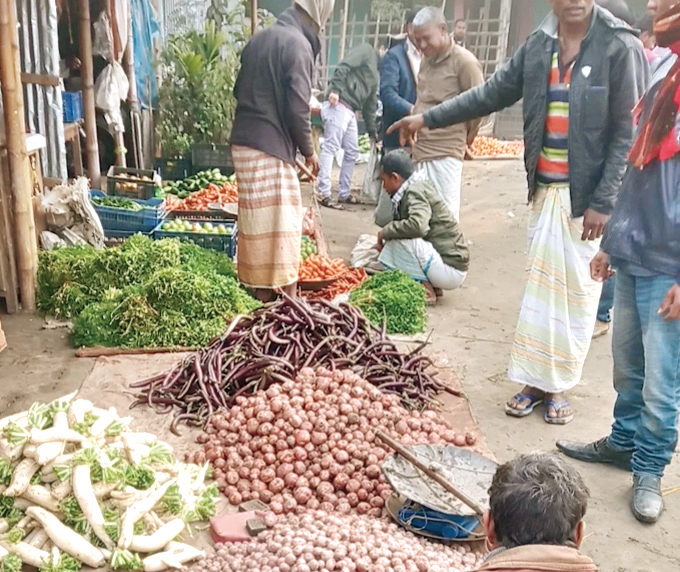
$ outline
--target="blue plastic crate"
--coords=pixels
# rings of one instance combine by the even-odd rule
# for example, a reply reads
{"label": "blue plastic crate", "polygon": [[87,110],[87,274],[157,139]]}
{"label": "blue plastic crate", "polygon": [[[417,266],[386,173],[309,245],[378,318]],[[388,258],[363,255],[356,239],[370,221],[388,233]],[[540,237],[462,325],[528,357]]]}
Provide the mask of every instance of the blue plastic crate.
{"label": "blue plastic crate", "polygon": [[82,92],[62,92],[63,108],[63,121],[66,123],[72,123],[83,119],[83,113]]}
{"label": "blue plastic crate", "polygon": [[89,192],[91,198],[97,197],[118,200],[131,200],[147,208],[140,211],[133,211],[92,204],[99,217],[106,234],[110,231],[118,231],[150,233],[165,219],[164,203],[162,199],[135,200],[122,197],[111,197],[100,191],[93,190]]}
{"label": "blue plastic crate", "polygon": [[[166,238],[177,238],[185,240],[189,240],[204,248],[226,253],[231,259],[236,256],[238,237],[237,223],[233,221],[224,221],[219,223],[231,228],[231,234],[217,234],[186,232],[173,232],[162,229],[163,221],[153,231],[154,238],[158,240]],[[190,223],[198,222],[202,224],[204,222],[187,219]]]}

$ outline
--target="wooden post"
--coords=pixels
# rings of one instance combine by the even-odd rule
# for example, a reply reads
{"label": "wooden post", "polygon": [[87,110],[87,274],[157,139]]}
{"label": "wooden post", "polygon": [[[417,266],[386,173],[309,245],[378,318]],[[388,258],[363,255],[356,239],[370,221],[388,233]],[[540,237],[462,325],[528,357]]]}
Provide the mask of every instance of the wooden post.
{"label": "wooden post", "polygon": [[80,26],[79,34],[81,57],[81,76],[83,83],[83,106],[86,140],[86,150],[88,174],[92,188],[100,189],[100,174],[99,153],[97,136],[93,68],[91,24],[89,0],[79,0]]}
{"label": "wooden post", "polygon": [[374,41],[373,45],[376,50],[379,46],[380,24],[380,14],[378,14],[376,20],[375,34]]}
{"label": "wooden post", "polygon": [[35,311],[35,290],[37,266],[37,249],[28,158],[26,147],[24,110],[17,27],[16,5],[13,0],[0,0],[0,78],[3,102],[10,183],[13,201],[16,256],[23,309],[30,311]]}
{"label": "wooden post", "polygon": [[258,25],[258,0],[251,0],[251,32],[253,36],[256,33]]}
{"label": "wooden post", "polygon": [[349,8],[349,0],[344,0],[344,5],[343,9],[341,13],[341,20],[342,20],[340,36],[339,62],[343,60],[345,55],[346,42],[347,36],[347,31]]}

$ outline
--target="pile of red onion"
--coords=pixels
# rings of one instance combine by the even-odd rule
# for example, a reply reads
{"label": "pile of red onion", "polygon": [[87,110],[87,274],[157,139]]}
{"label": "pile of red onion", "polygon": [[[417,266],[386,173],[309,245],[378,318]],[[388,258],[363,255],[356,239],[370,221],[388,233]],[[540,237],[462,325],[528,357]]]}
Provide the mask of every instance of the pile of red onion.
{"label": "pile of red onion", "polygon": [[317,510],[298,516],[292,515],[281,517],[268,529],[250,542],[218,545],[216,553],[188,569],[188,572],[460,572],[476,569],[481,556],[470,551],[467,545],[452,547],[422,539],[385,520],[374,519],[359,515],[332,515]]}
{"label": "pile of red onion", "polygon": [[439,419],[434,411],[410,411],[401,406],[399,396],[385,394],[349,370],[332,372],[321,367],[315,370],[305,367],[294,381],[274,385],[249,397],[239,396],[231,409],[213,416],[208,427],[198,440],[204,447],[204,451],[187,455],[187,461],[199,463],[209,461],[214,465],[216,483],[233,506],[250,499],[259,499],[268,504],[275,514],[302,512],[308,509],[347,514],[353,509],[360,514],[381,515],[383,505],[392,492],[381,471],[381,463],[390,451],[375,436],[376,428],[406,445],[418,443],[468,445],[474,444],[474,434],[456,435],[448,422]]}

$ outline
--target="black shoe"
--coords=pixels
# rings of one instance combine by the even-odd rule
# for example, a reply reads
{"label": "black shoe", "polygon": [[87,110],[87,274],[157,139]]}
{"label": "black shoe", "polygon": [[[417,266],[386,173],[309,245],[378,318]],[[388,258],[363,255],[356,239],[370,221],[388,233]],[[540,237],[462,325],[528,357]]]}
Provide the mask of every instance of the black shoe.
{"label": "black shoe", "polygon": [[604,438],[593,443],[587,444],[576,443],[567,441],[557,441],[556,445],[559,450],[569,457],[586,462],[610,464],[614,465],[627,471],[631,471],[631,464],[632,451],[618,451],[614,449],[609,445],[608,438]]}
{"label": "black shoe", "polygon": [[664,509],[664,505],[661,492],[661,478],[653,475],[640,475],[634,477],[633,498],[632,497],[631,507],[633,514],[638,521],[649,524],[657,522],[661,515]]}

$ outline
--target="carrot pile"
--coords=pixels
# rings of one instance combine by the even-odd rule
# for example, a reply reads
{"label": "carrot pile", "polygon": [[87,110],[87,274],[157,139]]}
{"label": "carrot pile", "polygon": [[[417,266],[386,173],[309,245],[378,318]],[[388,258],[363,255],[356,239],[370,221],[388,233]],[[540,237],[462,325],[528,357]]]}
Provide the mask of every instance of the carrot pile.
{"label": "carrot pile", "polygon": [[502,141],[492,137],[482,136],[477,136],[471,147],[471,152],[474,156],[487,157],[500,156],[498,155],[518,156],[522,155],[524,151],[524,145],[522,141]]}
{"label": "carrot pile", "polygon": [[299,281],[316,281],[334,279],[345,273],[348,269],[343,260],[338,258],[332,259],[316,254],[314,254],[301,262],[299,272]]}
{"label": "carrot pile", "polygon": [[367,274],[363,268],[351,268],[344,273],[341,278],[322,289],[317,291],[302,291],[303,296],[313,299],[333,300],[337,297],[343,294],[347,294],[361,285],[367,278]]}
{"label": "carrot pile", "polygon": [[209,211],[209,204],[216,203],[226,204],[238,202],[238,189],[236,183],[228,182],[221,187],[211,182],[206,188],[193,193],[185,199],[179,199],[174,195],[168,194],[165,200],[167,209],[177,211]]}

